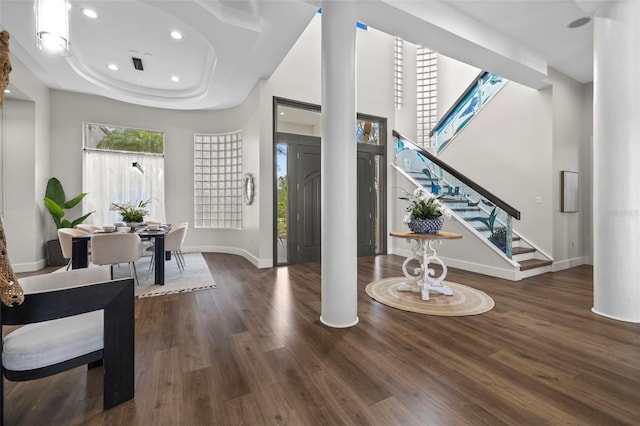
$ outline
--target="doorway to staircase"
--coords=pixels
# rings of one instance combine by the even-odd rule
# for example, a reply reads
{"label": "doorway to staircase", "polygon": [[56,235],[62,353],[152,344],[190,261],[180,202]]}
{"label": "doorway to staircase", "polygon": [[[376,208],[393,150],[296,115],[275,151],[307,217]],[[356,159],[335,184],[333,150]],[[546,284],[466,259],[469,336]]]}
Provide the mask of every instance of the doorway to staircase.
{"label": "doorway to staircase", "polygon": [[[320,112],[319,107],[312,108],[308,105],[276,99],[274,110],[275,116],[275,143],[274,252],[277,265],[316,261],[320,261],[321,251],[321,162]],[[358,114],[357,124],[357,174],[358,196],[357,221],[358,257],[386,253],[386,196],[384,192],[386,167],[385,152],[386,119]]]}

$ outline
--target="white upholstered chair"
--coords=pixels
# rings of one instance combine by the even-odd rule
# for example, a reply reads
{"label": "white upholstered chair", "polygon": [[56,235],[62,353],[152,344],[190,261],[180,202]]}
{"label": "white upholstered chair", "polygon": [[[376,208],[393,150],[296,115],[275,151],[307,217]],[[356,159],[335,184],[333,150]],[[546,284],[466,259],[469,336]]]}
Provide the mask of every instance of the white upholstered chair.
{"label": "white upholstered chair", "polygon": [[[25,381],[41,378],[84,365],[90,368],[104,365],[103,395],[103,408],[108,409],[134,397],[134,372],[135,364],[134,342],[135,332],[133,279],[110,280],[110,269],[105,266],[37,275],[19,279],[25,295],[23,304],[10,307],[1,305],[0,326],[23,325],[2,337],[0,375],[0,420],[4,418],[4,394],[2,376],[11,381]],[[33,392],[35,404],[38,392]],[[44,424],[47,419],[41,419]]]}
{"label": "white upholstered chair", "polygon": [[141,239],[136,233],[114,233],[94,234],[91,238],[92,251],[91,262],[97,265],[111,265],[112,269],[112,277],[113,275],[113,265],[124,263],[128,263],[131,275],[138,284],[137,272],[135,266],[135,261],[141,257],[143,248]]}
{"label": "white upholstered chair", "polygon": [[[168,231],[165,237],[165,251],[169,251],[175,259],[180,272],[184,271],[185,265],[185,261],[182,252],[182,246],[186,237],[188,226],[188,221],[174,226]],[[152,252],[152,258],[149,267],[149,273],[153,267],[155,260],[155,247],[151,246],[145,250]]]}
{"label": "white upholstered chair", "polygon": [[88,232],[79,229],[65,228],[59,228],[57,232],[61,247],[63,257],[68,260],[66,269],[68,270],[70,268],[72,259],[72,237],[85,234]]}

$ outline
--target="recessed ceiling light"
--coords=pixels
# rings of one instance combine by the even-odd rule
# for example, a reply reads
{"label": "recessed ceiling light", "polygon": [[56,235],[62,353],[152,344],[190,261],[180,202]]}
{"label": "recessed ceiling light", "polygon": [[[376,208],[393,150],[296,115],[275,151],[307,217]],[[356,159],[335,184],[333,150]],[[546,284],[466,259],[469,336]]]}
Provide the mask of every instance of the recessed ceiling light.
{"label": "recessed ceiling light", "polygon": [[174,82],[179,82],[180,80],[180,78],[179,77],[174,75],[175,76],[171,76],[171,80]]}
{"label": "recessed ceiling light", "polygon": [[170,34],[172,38],[177,40],[181,40],[183,37],[180,31],[175,30],[170,33]]}
{"label": "recessed ceiling light", "polygon": [[278,114],[282,115],[285,115],[285,112],[282,111]]}
{"label": "recessed ceiling light", "polygon": [[88,17],[94,19],[98,17],[97,13],[94,10],[85,8],[86,9],[82,9],[83,14]]}
{"label": "recessed ceiling light", "polygon": [[7,93],[8,94],[12,92],[8,89],[4,89],[4,93]]}
{"label": "recessed ceiling light", "polygon": [[591,18],[587,17],[583,17],[578,19],[577,19],[568,24],[568,28],[574,29],[585,25],[591,21]]}
{"label": "recessed ceiling light", "polygon": [[120,68],[115,64],[109,64],[108,67],[111,70],[116,71]]}

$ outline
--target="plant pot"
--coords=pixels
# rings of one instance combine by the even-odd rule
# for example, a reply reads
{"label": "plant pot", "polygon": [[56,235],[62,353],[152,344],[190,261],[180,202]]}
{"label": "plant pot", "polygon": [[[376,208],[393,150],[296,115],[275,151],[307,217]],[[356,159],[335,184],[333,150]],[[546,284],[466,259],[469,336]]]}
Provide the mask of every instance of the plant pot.
{"label": "plant pot", "polygon": [[409,228],[412,232],[420,234],[434,234],[439,232],[442,227],[443,223],[443,218],[437,218],[439,219],[413,220],[408,223]]}
{"label": "plant pot", "polygon": [[67,264],[68,260],[63,257],[60,242],[57,238],[56,240],[51,240],[47,241],[47,262],[48,266],[63,266]]}

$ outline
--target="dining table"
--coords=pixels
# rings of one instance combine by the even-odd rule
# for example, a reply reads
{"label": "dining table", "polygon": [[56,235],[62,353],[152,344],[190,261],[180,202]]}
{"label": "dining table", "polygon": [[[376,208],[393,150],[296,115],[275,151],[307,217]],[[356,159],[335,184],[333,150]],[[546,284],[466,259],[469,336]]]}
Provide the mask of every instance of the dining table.
{"label": "dining table", "polygon": [[[141,238],[146,238],[153,239],[155,251],[154,283],[157,285],[165,285],[165,260],[170,260],[171,252],[165,252],[165,236],[170,229],[170,225],[165,225],[156,230],[151,230],[144,226],[130,232],[136,232]],[[96,233],[106,232],[104,231],[97,231],[93,233],[90,232],[72,237],[72,269],[88,268],[89,264],[89,251],[88,246],[92,236]]]}

